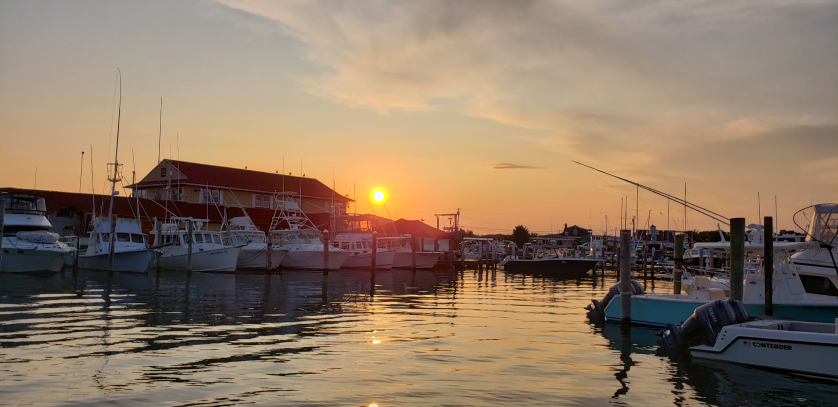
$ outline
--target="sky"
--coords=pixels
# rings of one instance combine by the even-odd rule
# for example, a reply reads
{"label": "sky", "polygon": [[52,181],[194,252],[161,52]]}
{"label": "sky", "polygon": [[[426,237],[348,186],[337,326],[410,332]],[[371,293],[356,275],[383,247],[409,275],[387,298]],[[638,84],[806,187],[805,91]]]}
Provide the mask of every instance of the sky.
{"label": "sky", "polygon": [[[793,213],[813,203],[838,202],[838,1],[499,1],[260,1],[256,0],[114,1],[0,1],[0,186],[102,193],[107,162],[112,162],[119,123],[119,162],[140,179],[157,164],[157,157],[313,177],[358,200],[357,211],[436,224],[434,214],[461,211],[461,225],[478,233],[509,233],[519,223],[536,232],[561,231],[565,223],[600,230],[619,228],[622,200],[640,227],[684,229],[684,208],[636,187],[573,163],[578,161],[681,198],[686,190],[688,201],[728,217],[745,217],[748,224],[777,213],[779,229],[794,229]],[[689,210],[686,223],[690,229],[715,230],[719,222]],[[369,204],[367,197],[375,187],[387,190],[386,206]],[[117,67],[121,73],[121,111],[117,120],[119,97]]]}

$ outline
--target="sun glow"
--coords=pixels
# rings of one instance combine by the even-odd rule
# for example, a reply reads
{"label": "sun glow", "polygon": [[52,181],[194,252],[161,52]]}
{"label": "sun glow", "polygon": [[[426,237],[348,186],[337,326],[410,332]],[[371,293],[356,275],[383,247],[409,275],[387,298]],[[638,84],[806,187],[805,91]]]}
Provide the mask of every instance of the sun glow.
{"label": "sun glow", "polygon": [[381,202],[384,200],[385,196],[384,192],[381,190],[375,190],[373,193],[373,199],[377,202]]}

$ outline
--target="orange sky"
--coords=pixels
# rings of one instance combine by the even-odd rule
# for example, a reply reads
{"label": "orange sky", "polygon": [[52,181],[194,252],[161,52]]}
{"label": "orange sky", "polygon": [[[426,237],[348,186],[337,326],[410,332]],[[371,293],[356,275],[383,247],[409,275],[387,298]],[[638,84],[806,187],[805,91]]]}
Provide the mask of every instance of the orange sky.
{"label": "orange sky", "polygon": [[[387,189],[389,215],[435,222],[432,214],[462,209],[462,225],[481,233],[507,232],[520,223],[540,233],[558,229],[566,223],[603,230],[607,215],[610,229],[618,222],[621,198],[628,196],[630,217],[635,213],[635,188],[572,163],[577,160],[681,197],[686,182],[689,200],[727,216],[757,222],[757,192],[761,193],[763,216],[773,214],[776,195],[780,228],[792,228],[791,215],[811,202],[838,202],[838,53],[838,7],[834,1],[771,5],[756,1],[714,3],[526,2],[322,2],[196,1],[176,2],[0,2],[0,186],[31,187],[42,189],[78,191],[81,151],[86,151],[81,190],[91,191],[89,152],[93,147],[94,190],[102,192],[106,162],[112,161],[116,128],[114,105],[117,66],[122,70],[122,108],[119,157],[129,175],[135,164],[139,178],[157,163],[160,96],[163,100],[161,157],[274,172],[283,170],[315,177],[345,194],[357,190],[359,212],[371,211],[365,198],[376,185]],[[641,191],[639,202],[640,225],[667,226],[667,201]],[[715,229],[716,222],[690,212],[690,228]],[[670,227],[682,227],[683,208],[670,206]]]}

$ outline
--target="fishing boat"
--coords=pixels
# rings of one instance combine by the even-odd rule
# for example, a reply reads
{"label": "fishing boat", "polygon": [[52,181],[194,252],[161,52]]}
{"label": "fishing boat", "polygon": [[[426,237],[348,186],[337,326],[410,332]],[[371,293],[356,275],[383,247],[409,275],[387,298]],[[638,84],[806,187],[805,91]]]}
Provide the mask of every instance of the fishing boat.
{"label": "fishing boat", "polygon": [[838,205],[832,204],[813,205],[811,218],[807,219],[809,225],[806,231],[806,242],[816,243],[818,247],[793,254],[791,260],[794,270],[799,274],[807,292],[827,295],[838,296],[838,249],[836,245],[836,231],[838,231]]}
{"label": "fishing boat", "polygon": [[[140,223],[135,220],[117,219],[114,230],[116,234],[112,240],[110,234],[112,229],[109,219],[95,219],[84,255],[79,253],[78,260],[79,267],[94,270],[109,270],[123,272],[145,272],[154,256],[153,252],[149,250],[146,237],[142,232]],[[112,241],[114,245],[113,256],[113,265],[111,265],[111,252],[110,247]]]}
{"label": "fishing boat", "polygon": [[[412,239],[410,235],[405,235],[400,237],[385,237],[377,239],[379,248],[396,251],[395,252],[392,268],[413,268],[414,252],[412,248]],[[416,269],[429,269],[434,267],[444,252],[426,251],[415,251]]]}
{"label": "fishing boat", "polygon": [[333,240],[333,247],[350,253],[350,255],[343,264],[343,268],[371,268],[374,249],[376,256],[376,261],[375,265],[377,269],[387,270],[392,269],[395,257],[396,250],[377,247],[373,247],[372,242],[372,233],[364,232],[349,232],[337,234]]}
{"label": "fishing boat", "polygon": [[272,236],[273,243],[286,252],[281,264],[283,268],[323,270],[328,269],[336,270],[341,268],[351,253],[337,248],[329,248],[328,263],[325,261],[323,233],[318,230],[305,213],[301,209],[298,202],[296,202],[294,193],[283,193],[282,199],[277,201],[278,215],[273,217],[269,232]]}
{"label": "fishing boat", "polygon": [[661,332],[662,343],[669,351],[684,351],[687,347],[693,359],[721,361],[819,376],[838,377],[838,364],[834,363],[838,358],[838,319],[825,323],[772,319],[750,320],[744,306],[738,301],[718,301],[700,306],[689,319],[679,326],[671,324]]}
{"label": "fishing boat", "polygon": [[525,243],[523,256],[512,255],[505,258],[500,264],[506,272],[530,274],[540,274],[562,279],[571,279],[584,277],[603,260],[603,258],[582,256],[578,257],[567,254],[569,253],[560,252],[555,249],[549,250],[543,247],[530,246]]}
{"label": "fishing boat", "polygon": [[[173,217],[167,222],[156,225],[152,233],[155,237],[154,245],[159,251],[157,262],[161,269],[203,271],[232,272],[236,269],[240,247],[223,245],[222,233],[203,229],[208,223],[208,219],[196,219],[189,217]],[[191,228],[192,236],[188,233]]]}
{"label": "fishing boat", "polygon": [[224,245],[240,247],[237,263],[237,267],[241,269],[257,269],[272,270],[280,267],[283,259],[288,251],[275,244],[270,244],[267,240],[266,233],[257,228],[249,216],[236,217],[231,219],[227,223],[227,229],[224,234]]}
{"label": "fishing boat", "polygon": [[[775,317],[816,322],[829,322],[838,317],[838,297],[806,293],[799,277],[790,267],[787,250],[795,246],[799,249],[805,247],[805,243],[790,243],[783,245],[776,241],[774,254],[773,295],[773,308]],[[680,324],[687,320],[696,308],[709,302],[728,299],[728,294],[722,289],[707,286],[681,288],[684,293],[674,294],[654,293],[631,296],[632,325],[659,327],[663,327],[667,324]],[[761,256],[749,256],[745,264],[743,303],[749,315],[765,315],[765,278]],[[620,319],[620,295],[607,296],[601,301],[595,301],[591,308],[603,314],[606,322],[618,323]]]}
{"label": "fishing boat", "polygon": [[2,253],[0,253],[0,271],[17,273],[22,272],[45,271],[58,272],[64,267],[65,258],[72,254],[73,249],[59,240],[59,235],[50,231],[52,225],[46,217],[46,205],[43,197],[32,194],[8,193],[0,193],[0,200],[4,201],[5,217],[2,232]]}

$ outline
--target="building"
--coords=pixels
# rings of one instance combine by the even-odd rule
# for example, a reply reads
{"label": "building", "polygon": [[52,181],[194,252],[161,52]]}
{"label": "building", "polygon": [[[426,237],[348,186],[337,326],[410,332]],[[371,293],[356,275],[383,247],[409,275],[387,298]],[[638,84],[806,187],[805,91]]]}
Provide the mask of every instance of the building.
{"label": "building", "polygon": [[316,179],[264,172],[165,159],[159,163],[140,181],[130,186],[139,197],[159,201],[171,201],[198,204],[211,204],[221,206],[241,206],[247,208],[274,209],[277,203],[272,197],[282,195],[299,203],[302,210],[308,214],[346,214],[347,204],[354,201],[336,192]]}

